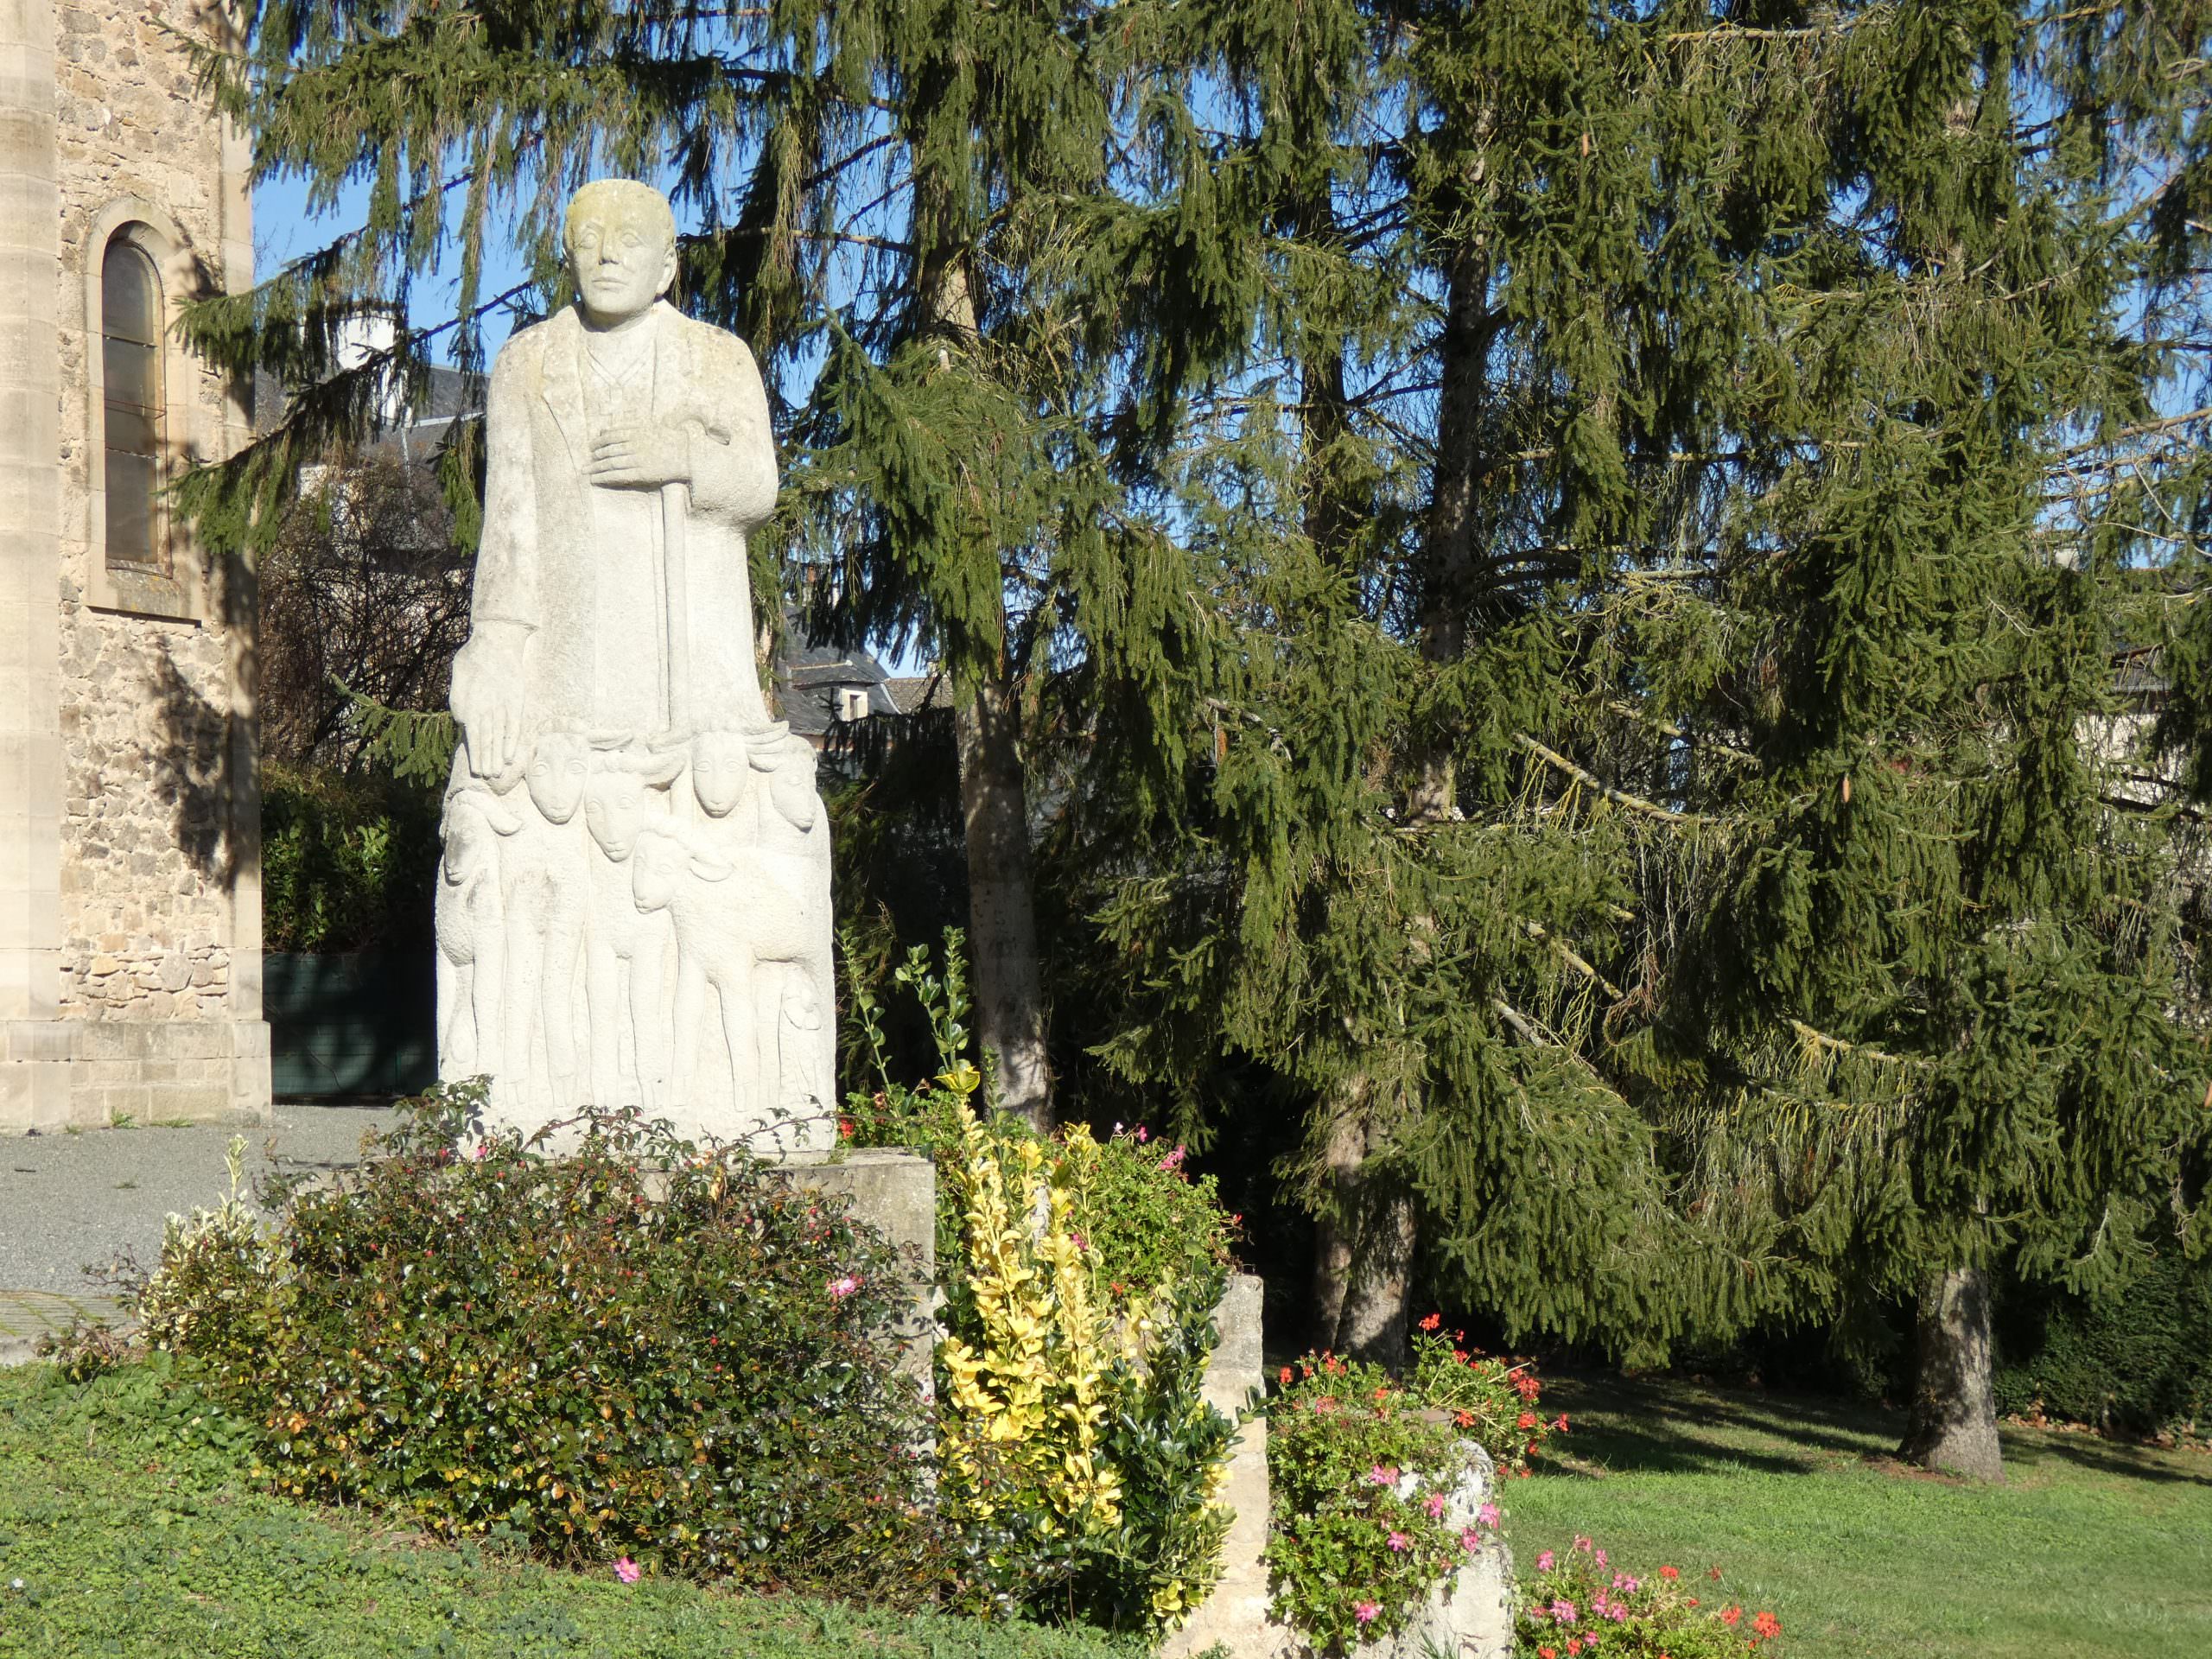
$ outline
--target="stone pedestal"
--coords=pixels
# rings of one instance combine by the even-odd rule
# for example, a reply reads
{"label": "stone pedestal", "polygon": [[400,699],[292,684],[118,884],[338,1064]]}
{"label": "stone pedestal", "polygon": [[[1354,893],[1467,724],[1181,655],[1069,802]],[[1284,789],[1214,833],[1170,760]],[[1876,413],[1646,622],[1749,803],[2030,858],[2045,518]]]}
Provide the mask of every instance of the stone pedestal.
{"label": "stone pedestal", "polygon": [[[1239,1433],[1224,1497],[1236,1516],[1225,1544],[1223,1577],[1211,1595],[1161,1647],[1161,1659],[1196,1659],[1219,1646],[1233,1659],[1307,1659],[1311,1650],[1302,1638],[1271,1618],[1267,1568],[1262,1558],[1268,1539],[1269,1497],[1264,1417],[1254,1417]],[[1452,1530],[1481,1529],[1492,1540],[1470,1562],[1434,1589],[1411,1623],[1399,1634],[1360,1646],[1352,1659],[1512,1659],[1512,1569],[1507,1546],[1478,1525],[1479,1510],[1494,1496],[1495,1473],[1488,1455],[1477,1447],[1474,1471],[1448,1493],[1445,1518]],[[1216,1319],[1222,1337],[1206,1375],[1205,1393],[1210,1402],[1234,1415],[1263,1382],[1262,1281],[1241,1274],[1232,1279]]]}
{"label": "stone pedestal", "polygon": [[1471,1445],[1475,1466],[1449,1491],[1443,1521],[1448,1530],[1480,1530],[1488,1541],[1476,1555],[1432,1591],[1412,1620],[1396,1634],[1360,1645],[1353,1659],[1513,1659],[1513,1580],[1510,1551],[1503,1540],[1478,1525],[1481,1506],[1492,1500],[1497,1484],[1494,1465],[1486,1451]]}
{"label": "stone pedestal", "polygon": [[936,1307],[938,1294],[936,1257],[935,1166],[928,1154],[897,1149],[855,1149],[831,1160],[799,1154],[772,1160],[798,1185],[851,1200],[851,1214],[881,1231],[911,1266],[909,1309],[898,1326],[904,1350],[903,1369],[918,1380],[925,1398],[933,1398],[933,1361],[937,1338]]}
{"label": "stone pedestal", "polygon": [[[1211,1594],[1161,1647],[1162,1659],[1190,1659],[1221,1644],[1236,1659],[1287,1659],[1300,1649],[1291,1633],[1269,1622],[1268,1574],[1262,1555],[1267,1542],[1269,1497],[1264,1416],[1255,1416],[1239,1429],[1224,1497],[1236,1516],[1225,1541],[1223,1576]],[[1215,1316],[1221,1338],[1207,1370],[1204,1390],[1209,1402],[1233,1417],[1246,1408],[1263,1380],[1262,1280],[1250,1275],[1234,1275]]]}

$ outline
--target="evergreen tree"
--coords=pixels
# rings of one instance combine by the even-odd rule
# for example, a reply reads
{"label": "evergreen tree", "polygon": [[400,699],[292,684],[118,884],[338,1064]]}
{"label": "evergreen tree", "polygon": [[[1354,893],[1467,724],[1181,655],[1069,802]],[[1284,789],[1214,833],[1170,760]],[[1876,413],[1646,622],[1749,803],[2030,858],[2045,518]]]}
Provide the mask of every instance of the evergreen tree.
{"label": "evergreen tree", "polygon": [[365,294],[398,304],[403,360],[434,338],[405,308],[443,238],[464,251],[455,346],[473,352],[483,242],[511,219],[540,276],[514,303],[557,302],[550,206],[588,170],[671,171],[687,220],[684,302],[749,334],[780,390],[795,461],[779,550],[819,570],[817,621],[847,637],[923,641],[957,684],[980,1019],[1021,1109],[1042,1115],[1044,986],[1056,988],[1055,1049],[1091,1111],[1165,1090],[1190,1136],[1253,1136],[1287,1111],[1306,1131],[1284,1173],[1325,1225],[1321,1300],[1333,1340],[1389,1346],[1419,1265],[1437,1289],[1505,1323],[1651,1359],[1682,1336],[1813,1319],[1858,1331],[1897,1297],[1922,1307],[1916,1456],[1993,1471],[1984,1284],[1992,1264],[2088,1292],[2124,1283],[2156,1241],[2194,1242],[2206,1066],[2191,1023],[2182,810],[2141,781],[2120,662],[2163,646],[2170,745],[2202,733],[2202,423],[2180,412],[2201,365],[2209,0],[1674,0],[1634,4],[1370,0],[886,4],[306,4],[267,0],[242,63],[209,62],[256,128],[264,168],[373,184],[365,231],[194,320],[203,346],[314,383],[277,437],[193,486],[216,535],[257,535],[310,436],[360,417],[363,377],[329,374],[334,322]]}
{"label": "evergreen tree", "polygon": [[1351,583],[1279,492],[1262,413],[1242,455],[1193,446],[1195,492],[1242,505],[1216,534],[1269,622],[1239,664],[1209,804],[1178,871],[1122,882],[1101,901],[1124,1014],[1113,1054],[1131,1077],[1188,1077],[1204,1052],[1260,1059],[1326,1120],[1349,1078],[1366,1105],[1370,1152],[1418,1201],[1440,1281],[1510,1321],[1636,1351],[1763,1319],[1853,1318],[1899,1294],[1921,1300],[1922,1387],[1907,1449],[1931,1460],[1994,1471],[1981,1275],[1994,1259],[2082,1288],[2122,1282],[2153,1238],[2190,1236],[2203,1068],[2172,1020],[2177,918],[2169,844],[2117,785],[2115,645],[2145,637],[2139,573],[2172,524],[2202,521],[2202,470],[2171,465],[2133,483],[2145,437],[2189,431],[2158,410],[2196,321],[2170,277],[2187,266],[2206,24],[2200,9],[1905,6],[1618,9],[1431,7],[1376,22],[1378,73],[1405,89],[1407,114],[1381,143],[1402,183],[1398,235],[1370,246],[1432,311],[1404,363],[1375,362],[1354,426],[1375,479],[1401,482],[1409,450],[1426,487],[1377,505],[1370,563]]}

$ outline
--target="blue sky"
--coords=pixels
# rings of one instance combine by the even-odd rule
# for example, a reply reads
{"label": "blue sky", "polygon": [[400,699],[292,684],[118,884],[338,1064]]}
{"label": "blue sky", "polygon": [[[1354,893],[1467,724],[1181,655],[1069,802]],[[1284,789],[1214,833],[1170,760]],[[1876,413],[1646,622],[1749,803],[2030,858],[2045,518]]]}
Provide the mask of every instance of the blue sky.
{"label": "blue sky", "polygon": [[[309,213],[306,185],[296,180],[277,180],[257,184],[252,197],[257,278],[265,278],[289,261],[310,252],[359,222],[366,208],[366,184],[348,188],[335,208],[320,216]],[[450,315],[458,284],[458,259],[448,263],[429,283],[417,288],[412,310],[419,322],[435,322]],[[481,289],[487,294],[497,294],[522,279],[526,270],[503,243],[488,248]],[[488,360],[509,332],[506,318],[494,314],[485,321],[485,344]]]}

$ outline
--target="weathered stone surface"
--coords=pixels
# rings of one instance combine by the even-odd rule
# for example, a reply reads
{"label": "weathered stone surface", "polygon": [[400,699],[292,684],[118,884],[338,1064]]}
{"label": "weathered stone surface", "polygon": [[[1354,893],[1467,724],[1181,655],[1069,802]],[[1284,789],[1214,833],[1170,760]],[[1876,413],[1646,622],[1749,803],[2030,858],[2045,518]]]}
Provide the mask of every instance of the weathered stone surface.
{"label": "weathered stone surface", "polygon": [[464,733],[446,804],[438,904],[440,1074],[492,1077],[491,1120],[533,1131],[586,1105],[639,1105],[689,1134],[818,1152],[835,1138],[828,822],[813,780],[813,749],[767,716],[754,664],[745,537],[773,510],[778,480],[764,388],[743,341],[682,316],[661,298],[674,274],[674,222],[664,198],[646,185],[607,180],[578,192],[563,230],[580,302],[510,340],[495,364],[488,403],[486,507],[469,639],[454,665],[452,705]]}
{"label": "weathered stone surface", "polygon": [[[1267,1541],[1269,1497],[1264,1417],[1255,1416],[1240,1427],[1223,1497],[1235,1515],[1225,1544],[1223,1576],[1211,1594],[1161,1647],[1162,1659],[1187,1659],[1221,1644],[1236,1659],[1277,1659],[1300,1651],[1291,1633],[1269,1622],[1268,1575],[1262,1556]],[[1203,1388],[1209,1402],[1234,1416],[1243,1410],[1262,1383],[1262,1281],[1253,1275],[1233,1275],[1215,1315],[1219,1338]]]}
{"label": "weathered stone surface", "polygon": [[1472,1454],[1475,1467],[1449,1491],[1442,1520],[1449,1530],[1478,1533],[1485,1541],[1468,1562],[1433,1591],[1413,1620],[1395,1635],[1366,1643],[1356,1649],[1352,1659],[1513,1659],[1512,1574],[1510,1548],[1494,1531],[1480,1525],[1480,1510],[1492,1500],[1496,1484],[1494,1464],[1483,1448],[1466,1442],[1462,1448]]}
{"label": "weathered stone surface", "polygon": [[[246,146],[197,92],[184,35],[219,36],[226,25],[206,0],[155,0],[122,9],[29,4],[0,9],[0,1021],[52,1022],[67,1039],[35,1060],[0,1054],[0,1131],[105,1122],[115,1085],[76,1065],[87,1030],[102,1023],[210,1025],[223,1056],[249,1055],[259,1022],[258,803],[252,762],[250,590],[232,572],[212,567],[181,524],[166,523],[156,539],[169,570],[148,576],[109,569],[104,537],[100,272],[111,241],[129,236],[156,263],[169,338],[160,356],[164,476],[243,443],[248,421],[240,391],[190,356],[172,330],[181,304],[212,287],[242,287],[252,276]],[[266,1066],[225,1070],[223,1116],[267,1114]],[[162,1099],[168,1077],[140,1076],[154,1109],[184,1116],[207,1109],[204,1090]]]}
{"label": "weathered stone surface", "polygon": [[[1306,1659],[1312,1650],[1302,1638],[1271,1618],[1267,1570],[1261,1558],[1267,1541],[1269,1498],[1264,1417],[1256,1417],[1243,1427],[1224,1497],[1236,1514],[1225,1547],[1224,1577],[1213,1593],[1161,1647],[1162,1659],[1195,1659],[1218,1647],[1235,1659]],[[1510,1551],[1493,1530],[1481,1524],[1481,1508],[1493,1498],[1494,1465],[1480,1446],[1470,1446],[1475,1466],[1448,1494],[1443,1520],[1453,1531],[1475,1531],[1486,1541],[1466,1565],[1433,1591],[1413,1621],[1395,1636],[1362,1645],[1352,1659],[1512,1659],[1512,1577]],[[1233,1279],[1216,1317],[1221,1339],[1207,1374],[1205,1392],[1211,1403],[1234,1413],[1262,1385],[1262,1281],[1243,1275]],[[1408,1475],[1401,1491],[1419,1491],[1419,1477]]]}

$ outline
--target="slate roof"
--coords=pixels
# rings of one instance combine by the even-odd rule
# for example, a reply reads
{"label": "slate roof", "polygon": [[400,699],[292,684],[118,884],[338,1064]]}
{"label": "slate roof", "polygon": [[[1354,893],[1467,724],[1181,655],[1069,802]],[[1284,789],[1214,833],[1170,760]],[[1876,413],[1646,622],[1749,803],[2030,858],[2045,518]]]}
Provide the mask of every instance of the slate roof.
{"label": "slate roof", "polygon": [[[486,376],[466,373],[448,366],[434,365],[429,369],[426,386],[415,407],[385,427],[372,442],[374,448],[397,448],[404,460],[424,459],[435,453],[455,420],[481,412],[488,383]],[[257,434],[268,432],[282,421],[289,399],[281,380],[265,371],[257,371],[253,382],[252,428]]]}
{"label": "slate roof", "polygon": [[882,683],[899,714],[911,715],[925,709],[950,710],[953,705],[949,679],[940,672],[924,676],[887,677]]}
{"label": "slate roof", "polygon": [[867,690],[869,717],[898,715],[903,712],[887,688],[890,678],[879,661],[864,649],[848,650],[833,646],[804,646],[792,643],[778,656],[777,674],[782,716],[797,734],[810,737],[823,735],[839,723],[840,691],[849,689]]}

